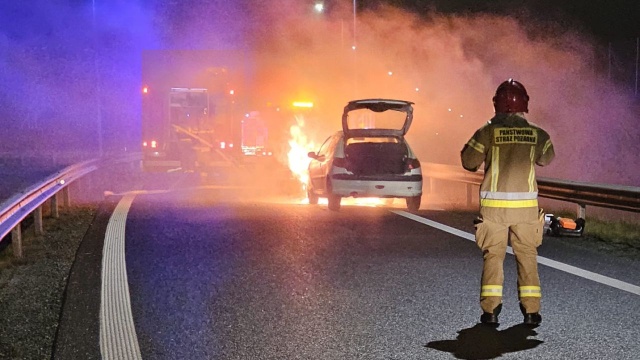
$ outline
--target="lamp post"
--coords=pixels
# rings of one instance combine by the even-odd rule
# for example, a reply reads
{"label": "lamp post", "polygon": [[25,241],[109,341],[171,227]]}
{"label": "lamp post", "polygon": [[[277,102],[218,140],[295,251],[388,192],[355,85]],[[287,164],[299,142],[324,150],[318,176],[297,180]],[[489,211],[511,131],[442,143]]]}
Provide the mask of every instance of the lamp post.
{"label": "lamp post", "polygon": [[353,0],[353,43],[352,48],[353,52],[354,72],[353,70],[354,76],[354,97],[357,97],[358,91],[358,76],[357,53],[356,51],[357,47],[357,38],[356,34],[357,14],[357,7],[356,0]]}
{"label": "lamp post", "polygon": [[356,0],[353,0],[353,48],[355,51],[356,47],[356,22],[357,24],[356,17],[357,11]]}
{"label": "lamp post", "polygon": [[100,158],[103,156],[103,132],[102,127],[101,96],[100,79],[98,70],[97,55],[96,32],[96,15],[95,0],[92,0],[92,12],[93,44],[93,52],[94,74],[95,79],[96,83],[96,93],[95,97],[97,114],[98,150]]}

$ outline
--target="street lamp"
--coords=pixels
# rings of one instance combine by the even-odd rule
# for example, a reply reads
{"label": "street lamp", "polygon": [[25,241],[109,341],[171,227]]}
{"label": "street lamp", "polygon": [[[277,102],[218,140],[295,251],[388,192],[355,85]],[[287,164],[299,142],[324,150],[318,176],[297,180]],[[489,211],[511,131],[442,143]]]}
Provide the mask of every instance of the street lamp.
{"label": "street lamp", "polygon": [[323,13],[324,11],[324,3],[320,1],[317,1],[314,6],[314,10],[318,13]]}

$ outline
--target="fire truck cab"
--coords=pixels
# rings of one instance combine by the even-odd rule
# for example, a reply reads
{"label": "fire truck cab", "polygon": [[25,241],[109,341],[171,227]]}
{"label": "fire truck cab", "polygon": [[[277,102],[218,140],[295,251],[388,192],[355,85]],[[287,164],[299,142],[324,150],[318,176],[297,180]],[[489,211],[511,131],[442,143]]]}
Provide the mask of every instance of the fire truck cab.
{"label": "fire truck cab", "polygon": [[143,102],[149,102],[147,106],[143,103],[142,140],[143,164],[145,170],[157,169],[178,168],[189,171],[194,169],[207,158],[212,149],[211,138],[214,132],[210,118],[209,99],[208,90],[203,88],[171,88],[166,92],[151,93],[148,89]]}

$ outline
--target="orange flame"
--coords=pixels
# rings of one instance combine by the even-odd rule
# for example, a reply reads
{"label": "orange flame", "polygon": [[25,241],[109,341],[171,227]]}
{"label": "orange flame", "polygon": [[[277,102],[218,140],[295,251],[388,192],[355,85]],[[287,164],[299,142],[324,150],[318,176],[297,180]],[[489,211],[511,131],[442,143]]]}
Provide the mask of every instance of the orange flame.
{"label": "orange flame", "polygon": [[308,182],[308,171],[307,171],[310,160],[307,153],[315,150],[315,144],[307,138],[304,132],[305,121],[303,116],[299,116],[295,116],[296,123],[290,127],[290,133],[291,137],[289,141],[290,149],[288,153],[288,162],[290,170],[302,185],[303,190],[306,192],[306,185]]}
{"label": "orange flame", "polygon": [[[305,118],[301,115],[297,115],[295,118],[296,123],[290,127],[290,136],[289,143],[290,149],[288,153],[288,161],[289,169],[300,182],[302,193],[306,195],[306,188],[309,179],[308,171],[308,167],[310,160],[308,156],[308,152],[316,150],[314,142],[308,139],[305,133]],[[372,207],[385,205],[390,206],[393,204],[393,199],[367,198],[342,198],[342,205],[372,206]],[[328,199],[320,197],[319,204],[326,204]],[[305,199],[301,199],[300,203],[309,203],[305,195]]]}

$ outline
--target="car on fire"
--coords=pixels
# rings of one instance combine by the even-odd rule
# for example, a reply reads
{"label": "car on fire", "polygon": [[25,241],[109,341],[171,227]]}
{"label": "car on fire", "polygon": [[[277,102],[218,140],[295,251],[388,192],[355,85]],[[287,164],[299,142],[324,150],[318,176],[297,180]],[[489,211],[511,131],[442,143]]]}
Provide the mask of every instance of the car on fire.
{"label": "car on fire", "polygon": [[308,168],[309,180],[306,186],[309,204],[317,204],[320,197],[328,199],[329,210],[339,211],[342,197],[404,198],[408,209],[412,211],[419,210],[421,203],[423,178],[420,163],[405,138],[413,117],[413,102],[390,99],[363,99],[351,101],[344,107],[342,118],[342,129],[326,139],[317,152],[309,152],[310,162]]}

